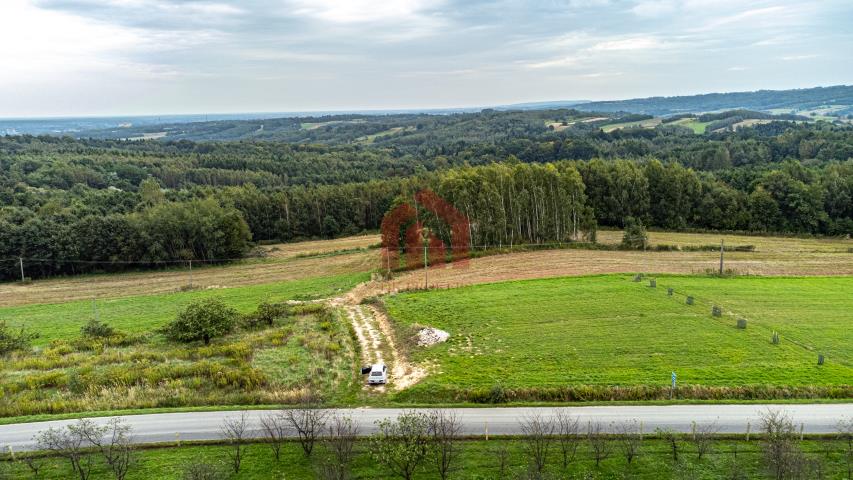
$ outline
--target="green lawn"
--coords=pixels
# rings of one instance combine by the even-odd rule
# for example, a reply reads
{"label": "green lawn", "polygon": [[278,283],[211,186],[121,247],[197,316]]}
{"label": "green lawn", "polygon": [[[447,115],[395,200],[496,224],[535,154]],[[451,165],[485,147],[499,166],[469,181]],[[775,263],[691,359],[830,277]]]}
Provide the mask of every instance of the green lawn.
{"label": "green lawn", "polygon": [[[201,298],[216,297],[243,313],[253,311],[259,303],[265,300],[273,302],[294,299],[320,298],[337,295],[370,278],[367,273],[350,274],[241,287],[202,290],[99,300],[96,304],[97,312],[101,320],[124,332],[133,333],[153,330],[174,318],[179,310],[191,301]],[[0,308],[0,321],[4,320],[10,325],[27,327],[41,336],[33,343],[41,346],[49,344],[52,340],[73,338],[79,336],[81,326],[94,316],[93,301],[75,301],[61,304],[42,304],[14,307]]]}
{"label": "green lawn", "polygon": [[[742,478],[765,478],[759,441],[718,440],[713,450],[700,461],[696,459],[695,446],[683,440],[679,442],[680,456],[678,463],[672,461],[667,445],[657,439],[647,439],[641,445],[640,453],[629,468],[617,441],[611,442],[611,455],[596,468],[587,442],[581,440],[576,459],[563,471],[557,444],[551,443],[545,470],[552,475],[545,478],[626,478],[655,480],[678,478],[707,479],[730,478],[735,468],[743,474]],[[508,453],[504,478],[526,478],[527,462],[521,441],[504,439],[463,441],[450,478],[470,480],[501,478],[496,452],[503,447]],[[280,461],[276,461],[269,447],[260,443],[247,446],[240,473],[226,478],[238,480],[283,479],[321,479],[316,470],[326,454],[322,445],[317,448],[312,459],[304,459],[297,443],[288,443],[283,446]],[[127,479],[180,479],[186,465],[199,462],[215,464],[226,471],[230,448],[225,446],[182,446],[175,448],[160,448],[141,451],[136,465],[132,467]],[[801,444],[809,459],[819,462],[826,479],[844,479],[847,472],[843,459],[843,445],[836,441],[807,440]],[[366,443],[358,444],[351,479],[382,479],[395,478],[369,457]],[[44,479],[65,479],[74,477],[66,460],[48,459],[41,472]],[[28,478],[29,472],[22,463],[0,464],[0,475],[4,468],[11,469],[12,478]],[[439,479],[431,462],[420,465],[415,475],[415,479]],[[99,462],[90,478],[96,480],[113,478]]]}
{"label": "green lawn", "polygon": [[[417,385],[397,395],[399,400],[436,401],[445,400],[494,401],[495,389],[511,392],[507,400],[650,399],[667,397],[671,371],[676,371],[682,398],[765,398],[849,395],[853,376],[850,318],[853,307],[853,277],[766,278],[658,277],[658,288],[649,288],[646,282],[636,283],[627,275],[603,275],[499,283],[389,296],[384,301],[402,336],[412,324],[435,326],[451,333],[450,341],[425,349],[412,348],[413,359],[435,365],[432,374]],[[712,317],[708,300],[745,314],[749,322],[747,330],[736,329],[734,316]],[[687,306],[682,296],[667,297],[667,286],[697,297],[699,304]],[[809,345],[827,352],[827,364],[818,367],[816,354]],[[773,345],[770,338],[774,329],[782,334],[782,344]]]}

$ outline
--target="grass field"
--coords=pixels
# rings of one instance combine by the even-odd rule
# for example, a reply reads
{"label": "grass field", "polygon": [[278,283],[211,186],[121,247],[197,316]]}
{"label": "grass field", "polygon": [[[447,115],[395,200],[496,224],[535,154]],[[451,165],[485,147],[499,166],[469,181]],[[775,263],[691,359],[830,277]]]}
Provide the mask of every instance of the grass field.
{"label": "grass field", "polygon": [[[709,454],[698,462],[693,445],[683,440],[679,444],[681,455],[678,462],[672,462],[666,443],[656,439],[647,439],[641,445],[639,455],[629,468],[617,441],[613,441],[609,457],[596,467],[586,441],[581,440],[575,461],[563,470],[556,444],[550,446],[545,470],[556,478],[578,478],[595,479],[632,478],[640,480],[655,480],[665,478],[683,478],[698,479],[729,478],[735,468],[743,474],[742,478],[764,478],[760,441],[718,440]],[[470,480],[501,479],[497,452],[503,449],[507,452],[504,478],[526,478],[527,462],[520,440],[498,438],[490,440],[464,441],[459,444],[459,455],[455,460],[451,478]],[[321,479],[316,470],[327,454],[323,446],[319,446],[312,459],[305,459],[297,443],[287,442],[282,448],[280,461],[276,461],[270,448],[263,444],[251,444],[247,446],[240,473],[229,477],[236,480],[285,479]],[[226,471],[230,447],[214,445],[209,446],[188,445],[179,447],[149,449],[139,452],[139,461],[130,471],[127,479],[180,479],[184,468],[191,463],[210,463]],[[808,458],[819,460],[823,467],[824,479],[845,479],[844,447],[840,442],[827,440],[806,440],[800,443]],[[369,457],[366,443],[356,444],[356,454],[352,467],[352,479],[378,479],[395,478]],[[42,469],[43,479],[64,479],[73,477],[66,460],[48,459]],[[439,479],[432,463],[423,463],[416,472],[415,479]],[[15,478],[27,476],[29,472],[22,463],[10,463],[7,467]],[[95,480],[114,478],[98,463],[90,479]]]}
{"label": "grass field", "polygon": [[626,122],[611,124],[603,126],[602,129],[605,132],[611,132],[615,130],[626,128],[633,128],[637,127],[646,128],[653,128],[661,123],[661,118],[654,118],[645,120],[630,122]]}
{"label": "grass field", "polygon": [[135,297],[109,301],[100,306],[100,318],[121,333],[107,339],[85,339],[80,332],[80,325],[93,316],[88,302],[75,302],[68,305],[38,305],[3,309],[4,316],[14,311],[12,325],[25,324],[31,331],[40,332],[39,347],[32,351],[18,351],[6,356],[0,366],[0,416],[19,416],[71,412],[222,405],[247,405],[293,403],[310,386],[330,401],[340,401],[354,391],[355,350],[348,320],[323,304],[311,303],[289,307],[291,315],[276,319],[273,325],[249,327],[242,325],[234,332],[205,346],[199,343],[183,344],[168,341],[154,330],[175,317],[178,310],[192,299],[215,296],[243,313],[253,312],[262,301],[276,302],[336,294],[352,287],[362,277],[348,276],[222,290]]}
{"label": "grass field", "polygon": [[706,127],[711,122],[701,122],[694,118],[684,118],[671,123],[675,125],[679,125],[690,128],[697,134],[701,134],[705,133]]}
{"label": "grass field", "polygon": [[126,333],[138,333],[152,330],[175,318],[176,314],[191,301],[202,298],[216,297],[243,313],[254,310],[260,302],[266,300],[272,302],[294,299],[310,299],[328,297],[341,294],[370,277],[365,272],[342,275],[230,288],[205,289],[154,295],[140,295],[122,298],[100,299],[93,305],[92,300],[79,300],[62,303],[40,304],[0,308],[0,319],[13,326],[23,326],[39,333],[40,337],[34,343],[38,345],[47,345],[53,340],[79,337],[80,327],[97,314],[101,320]]}
{"label": "grass field", "polygon": [[[446,290],[401,294],[385,297],[385,306],[404,336],[410,325],[429,325],[451,332],[450,341],[427,349],[412,349],[410,356],[416,361],[436,365],[432,374],[416,386],[398,395],[399,400],[424,401],[458,400],[481,401],[510,400],[646,399],[667,398],[671,371],[677,372],[681,398],[759,398],[849,395],[853,377],[853,348],[849,333],[849,312],[853,310],[853,297],[845,294],[853,288],[853,277],[788,279],[688,277],[658,277],[658,288],[650,288],[622,274],[486,284]],[[734,317],[713,318],[707,300],[745,314],[750,323],[746,330],[736,329]],[[697,305],[687,306],[682,296],[667,297],[667,285],[702,300]],[[817,354],[810,347],[826,353],[828,362],[818,367]],[[783,336],[780,346],[770,343],[774,329]]]}

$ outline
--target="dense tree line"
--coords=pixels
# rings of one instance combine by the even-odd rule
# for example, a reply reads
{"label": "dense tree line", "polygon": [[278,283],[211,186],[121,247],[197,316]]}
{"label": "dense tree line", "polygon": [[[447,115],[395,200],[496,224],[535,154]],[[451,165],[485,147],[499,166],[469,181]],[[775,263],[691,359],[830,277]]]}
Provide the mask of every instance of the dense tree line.
{"label": "dense tree line", "polygon": [[87,272],[156,266],[175,261],[232,259],[244,256],[249,251],[251,234],[241,212],[232,207],[223,207],[214,198],[184,202],[164,202],[129,214],[89,215],[78,218],[65,211],[48,212],[30,217],[20,222],[11,222],[5,218],[0,218],[0,272],[4,279],[19,278],[20,266],[16,260],[19,256],[27,258],[25,274],[32,278],[61,274],[74,274]]}
{"label": "dense tree line", "polygon": [[[853,129],[827,125],[795,125],[776,122],[731,132],[699,136],[666,126],[656,129],[635,129],[606,133],[590,126],[532,137],[521,134],[484,143],[474,134],[471,142],[454,143],[446,138],[426,139],[414,149],[262,143],[127,142],[46,137],[0,137],[0,271],[5,279],[19,277],[16,257],[37,258],[26,272],[31,277],[114,269],[173,261],[235,258],[248,252],[251,242],[336,237],[378,228],[386,211],[421,188],[431,188],[470,218],[471,242],[477,246],[589,239],[597,224],[621,227],[629,216],[651,227],[674,229],[692,228],[842,235],[853,230]],[[483,118],[471,114],[469,121],[482,124]]]}

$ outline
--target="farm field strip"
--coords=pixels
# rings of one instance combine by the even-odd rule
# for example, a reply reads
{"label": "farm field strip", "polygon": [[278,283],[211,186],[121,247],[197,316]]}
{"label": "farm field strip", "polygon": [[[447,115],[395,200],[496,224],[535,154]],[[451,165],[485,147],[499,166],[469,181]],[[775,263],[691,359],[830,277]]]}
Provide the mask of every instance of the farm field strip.
{"label": "farm field strip", "polygon": [[35,304],[0,308],[0,320],[4,320],[10,325],[27,327],[41,335],[35,341],[35,345],[47,345],[51,340],[79,337],[80,327],[90,319],[96,317],[121,331],[128,333],[146,332],[159,327],[174,318],[178,311],[193,300],[216,297],[242,313],[253,311],[264,299],[271,302],[298,299],[323,298],[341,294],[369,278],[366,273],[351,273],[340,275],[226,288],[206,289],[119,298],[73,300],[57,304]]}
{"label": "farm field strip", "polygon": [[848,301],[853,290],[853,281],[848,277],[778,278],[750,278],[748,282],[739,282],[735,279],[725,278],[712,282],[686,277],[665,277],[659,287],[671,286],[682,292],[700,292],[696,297],[705,301],[706,305],[718,305],[733,314],[733,318],[746,318],[749,324],[747,331],[753,325],[761,327],[767,339],[774,330],[782,334],[782,341],[793,341],[814,356],[823,354],[833,361],[853,368],[853,339],[849,334],[853,318],[853,305]]}
{"label": "farm field strip", "polygon": [[[849,362],[853,349],[849,339],[849,311],[853,310],[853,296],[833,303],[820,302],[825,288],[853,288],[853,277],[772,279],[764,278],[658,277],[658,289],[632,282],[624,274],[484,284],[456,289],[401,294],[384,297],[389,312],[402,330],[413,324],[434,326],[452,333],[448,343],[413,352],[414,360],[438,364],[440,371],[402,395],[401,399],[424,400],[431,391],[449,397],[481,398],[497,385],[507,389],[547,392],[584,385],[603,388],[639,386],[661,388],[668,385],[669,372],[676,371],[683,385],[705,386],[735,395],[738,388],[749,389],[758,385],[809,389],[814,386],[850,388],[853,371]],[[689,306],[665,294],[667,285],[711,301],[747,314],[750,323],[746,330],[737,329],[733,318],[714,319],[706,305]],[[807,340],[828,353],[829,362],[818,367],[816,353],[784,338]],[[770,331],[778,329],[783,339],[780,345],[771,345]],[[751,297],[764,296],[764,300],[748,308]],[[786,310],[772,308],[779,303],[789,302]],[[804,320],[807,311],[820,321]],[[793,288],[808,295],[791,296]]]}
{"label": "farm field strip", "polygon": [[[491,256],[472,260],[469,269],[436,270],[434,275],[438,284],[449,285],[591,273],[644,272],[675,273],[701,273],[716,266],[719,256],[714,252],[647,252],[551,250]],[[193,267],[192,280],[194,286],[205,288],[232,287],[370,271],[379,263],[379,252],[368,248],[381,242],[379,235],[370,234],[331,240],[309,241],[265,246],[266,258],[216,266]],[[853,254],[847,252],[853,247],[853,241],[827,238],[800,238],[661,232],[649,232],[651,245],[701,246],[717,244],[722,237],[729,246],[755,245],[755,252],[726,252],[727,266],[745,274],[770,275],[792,275],[853,274]],[[42,303],[54,303],[95,298],[99,299],[174,292],[190,284],[190,274],[187,268],[116,274],[105,274],[38,280],[29,285],[14,283],[0,283],[0,307]],[[602,230],[598,234],[600,243],[616,244],[621,241],[622,231]],[[403,288],[418,281],[418,271],[398,276],[393,288]]]}
{"label": "farm field strip", "polygon": [[[312,245],[300,248],[288,247],[279,251],[273,251],[269,259],[250,260],[222,265],[201,267],[194,266],[191,275],[187,268],[114,274],[100,274],[39,280],[27,285],[16,283],[0,283],[0,307],[32,304],[59,303],[95,298],[102,299],[177,292],[192,283],[194,287],[204,289],[218,289],[366,272],[374,268],[378,254],[374,251],[355,251],[338,255],[301,257],[309,253],[324,253],[323,245]],[[326,248],[326,252],[352,248],[362,248],[350,242],[336,243],[332,240]]]}

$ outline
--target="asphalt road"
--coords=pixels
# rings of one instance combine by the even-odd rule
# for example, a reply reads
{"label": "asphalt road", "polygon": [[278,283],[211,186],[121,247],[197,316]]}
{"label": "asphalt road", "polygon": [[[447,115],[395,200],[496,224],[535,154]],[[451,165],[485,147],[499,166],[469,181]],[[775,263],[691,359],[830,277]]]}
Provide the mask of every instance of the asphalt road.
{"label": "asphalt road", "polygon": [[[551,417],[559,410],[579,418],[582,426],[590,422],[602,422],[613,432],[615,424],[636,419],[642,422],[644,431],[651,432],[658,428],[668,428],[685,433],[690,432],[694,421],[699,424],[716,423],[721,433],[744,433],[749,425],[754,433],[759,427],[761,413],[771,409],[785,411],[799,427],[801,423],[806,434],[834,433],[838,421],[843,418],[853,418],[853,404],[806,404],[766,405],[750,404],[744,405],[614,406],[507,408],[473,408],[443,409],[457,414],[462,424],[462,433],[466,435],[500,435],[521,434],[521,421],[532,415]],[[221,438],[220,426],[225,418],[239,416],[240,411],[218,411],[135,415],[121,417],[132,426],[134,441],[139,443],[173,442],[177,440],[216,440]],[[34,449],[33,436],[47,428],[67,425],[75,420],[4,425],[0,425],[0,448],[6,450],[11,446],[16,452]],[[356,408],[329,410],[329,414],[349,415],[358,426],[361,434],[365,435],[375,432],[375,422],[388,417],[393,417],[407,410],[403,409]],[[273,412],[268,410],[246,411],[254,436],[262,436],[258,430],[260,418]],[[110,417],[93,419],[99,423],[105,423]]]}

